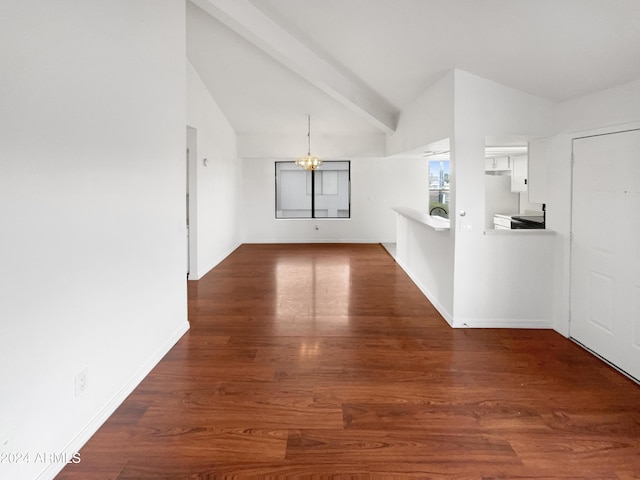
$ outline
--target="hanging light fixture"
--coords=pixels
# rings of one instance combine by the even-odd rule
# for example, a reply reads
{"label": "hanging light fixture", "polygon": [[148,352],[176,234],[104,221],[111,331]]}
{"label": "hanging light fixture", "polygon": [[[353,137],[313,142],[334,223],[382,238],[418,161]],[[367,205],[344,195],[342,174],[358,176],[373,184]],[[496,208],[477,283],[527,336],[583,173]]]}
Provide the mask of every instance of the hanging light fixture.
{"label": "hanging light fixture", "polygon": [[295,161],[296,165],[297,165],[307,170],[314,170],[318,168],[322,164],[322,160],[320,158],[311,155],[310,142],[310,115],[308,115],[308,151],[306,155],[299,158]]}

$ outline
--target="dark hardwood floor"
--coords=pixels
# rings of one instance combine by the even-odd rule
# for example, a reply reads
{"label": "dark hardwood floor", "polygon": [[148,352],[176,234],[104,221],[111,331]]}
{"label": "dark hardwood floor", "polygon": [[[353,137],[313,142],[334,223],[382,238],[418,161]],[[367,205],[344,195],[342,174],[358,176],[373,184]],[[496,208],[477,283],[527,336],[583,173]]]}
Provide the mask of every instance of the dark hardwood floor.
{"label": "dark hardwood floor", "polygon": [[380,245],[243,245],[199,282],[189,282],[189,313],[191,329],[81,450],[81,463],[67,466],[58,479],[333,478],[376,479],[434,478],[477,479],[640,479],[640,387],[555,332],[535,330],[451,329]]}

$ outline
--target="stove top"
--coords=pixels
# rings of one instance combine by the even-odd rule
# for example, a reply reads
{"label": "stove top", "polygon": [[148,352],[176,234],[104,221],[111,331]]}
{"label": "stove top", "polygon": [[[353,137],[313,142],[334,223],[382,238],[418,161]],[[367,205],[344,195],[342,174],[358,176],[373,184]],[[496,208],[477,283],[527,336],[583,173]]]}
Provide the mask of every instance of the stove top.
{"label": "stove top", "polygon": [[525,229],[527,228],[534,229],[545,229],[545,216],[512,216],[512,228],[521,228]]}

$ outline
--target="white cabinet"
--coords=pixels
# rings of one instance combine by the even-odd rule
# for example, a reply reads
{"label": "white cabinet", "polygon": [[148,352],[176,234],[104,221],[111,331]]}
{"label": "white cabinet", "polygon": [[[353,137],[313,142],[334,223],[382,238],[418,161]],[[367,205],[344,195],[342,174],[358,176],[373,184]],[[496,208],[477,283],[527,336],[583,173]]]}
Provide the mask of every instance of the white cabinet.
{"label": "white cabinet", "polygon": [[528,169],[527,165],[528,161],[527,155],[511,156],[512,169],[511,170],[511,192],[527,192],[528,188],[527,182]]}
{"label": "white cabinet", "polygon": [[511,217],[510,215],[498,214],[494,214],[494,229],[498,230],[511,229]]}
{"label": "white cabinet", "polygon": [[510,158],[507,156],[503,156],[499,157],[491,157],[485,159],[485,172],[500,171],[508,171],[511,169]]}
{"label": "white cabinet", "polygon": [[547,176],[549,157],[554,147],[554,140],[552,136],[551,138],[544,138],[533,140],[528,143],[528,168],[529,188],[528,190],[529,202],[538,203],[547,203]]}

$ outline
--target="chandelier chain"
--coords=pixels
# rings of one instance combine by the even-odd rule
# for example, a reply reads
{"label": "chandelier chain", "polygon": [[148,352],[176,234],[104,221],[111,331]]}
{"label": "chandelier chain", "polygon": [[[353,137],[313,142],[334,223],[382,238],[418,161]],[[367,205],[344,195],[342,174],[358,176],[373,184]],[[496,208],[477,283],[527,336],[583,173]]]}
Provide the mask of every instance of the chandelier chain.
{"label": "chandelier chain", "polygon": [[322,160],[319,158],[311,155],[311,140],[310,125],[311,123],[310,118],[310,114],[308,114],[308,131],[307,135],[308,139],[308,151],[306,155],[297,159],[295,162],[295,164],[307,170],[314,170],[322,165]]}
{"label": "chandelier chain", "polygon": [[312,155],[311,154],[310,141],[310,115],[308,115],[308,156]]}

